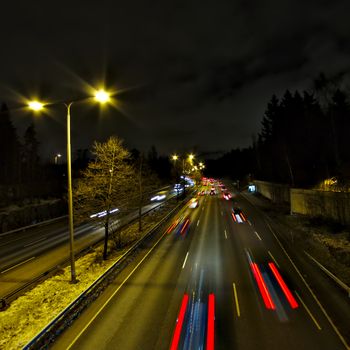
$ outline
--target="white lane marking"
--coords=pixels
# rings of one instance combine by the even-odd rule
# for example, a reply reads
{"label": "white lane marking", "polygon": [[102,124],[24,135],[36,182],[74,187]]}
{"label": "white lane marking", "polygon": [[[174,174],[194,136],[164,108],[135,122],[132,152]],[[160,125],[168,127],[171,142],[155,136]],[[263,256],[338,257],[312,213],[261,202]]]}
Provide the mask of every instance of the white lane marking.
{"label": "white lane marking", "polygon": [[296,290],[295,293],[302,304],[312,320],[315,324],[319,331],[320,330],[322,329],[320,325],[318,323],[316,319],[313,315],[309,309],[303,301],[297,292]]}
{"label": "white lane marking", "polygon": [[251,227],[253,225],[251,223],[248,219],[248,223]]}
{"label": "white lane marking", "polygon": [[268,253],[273,260],[277,266],[279,269],[280,267],[277,261],[274,257],[270,251],[268,251]]}
{"label": "white lane marking", "polygon": [[233,283],[233,289],[235,301],[236,307],[236,309],[238,317],[240,317],[240,310],[239,305],[237,292],[235,283]]}
{"label": "white lane marking", "polygon": [[182,266],[182,268],[183,270],[186,264],[187,259],[189,254],[189,252],[187,252],[184,262]]}
{"label": "white lane marking", "polygon": [[269,223],[265,220],[265,221],[271,232],[277,241],[283,251],[289,260],[299,276],[304,283],[307,288],[317,304],[330,324],[337,335],[347,350],[348,349],[350,348],[342,335],[334,323],[313,291],[291,258],[288,254],[284,247],[271,227]]}
{"label": "white lane marking", "polygon": [[1,273],[6,273],[6,272],[11,270],[31,260],[35,259],[35,256],[32,257],[26,260],[11,267],[5,270],[1,271]]}
{"label": "white lane marking", "polygon": [[258,231],[254,231],[254,232],[260,241],[261,240],[262,240],[258,233],[256,232]]}
{"label": "white lane marking", "polygon": [[199,224],[200,220],[197,221],[197,227]]}
{"label": "white lane marking", "polygon": [[226,230],[224,230],[225,237],[227,240],[227,234]]}
{"label": "white lane marking", "polygon": [[40,239],[36,241],[35,241],[23,246],[23,247],[27,247],[35,244],[46,239],[46,237],[44,237]]}

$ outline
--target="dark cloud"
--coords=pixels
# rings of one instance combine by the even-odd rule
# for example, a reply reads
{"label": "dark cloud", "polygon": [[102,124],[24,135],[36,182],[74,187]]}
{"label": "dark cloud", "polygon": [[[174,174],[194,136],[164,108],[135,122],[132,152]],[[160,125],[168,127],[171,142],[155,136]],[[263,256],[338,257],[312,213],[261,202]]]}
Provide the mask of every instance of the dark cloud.
{"label": "dark cloud", "polygon": [[[330,76],[342,75],[342,81],[348,81],[350,61],[350,22],[348,18],[350,4],[347,0],[330,1],[273,0],[257,1],[212,1],[184,0],[171,3],[162,1],[149,2],[132,0],[124,2],[106,1],[38,1],[2,4],[2,19],[0,23],[2,54],[0,58],[1,96],[13,106],[17,104],[13,90],[25,96],[33,94],[54,100],[72,99],[85,94],[87,83],[93,85],[103,81],[125,91],[118,95],[120,110],[112,109],[100,115],[97,109],[76,105],[72,112],[73,143],[75,147],[87,147],[95,139],[102,139],[112,134],[121,135],[131,147],[149,148],[154,143],[162,153],[186,147],[210,151],[250,145],[252,134],[257,132],[267,101],[273,93],[281,94],[286,89],[308,89],[321,70]],[[52,117],[35,121],[47,155],[64,148],[64,111],[58,107],[52,113]],[[22,130],[30,118],[15,115],[18,128]]]}

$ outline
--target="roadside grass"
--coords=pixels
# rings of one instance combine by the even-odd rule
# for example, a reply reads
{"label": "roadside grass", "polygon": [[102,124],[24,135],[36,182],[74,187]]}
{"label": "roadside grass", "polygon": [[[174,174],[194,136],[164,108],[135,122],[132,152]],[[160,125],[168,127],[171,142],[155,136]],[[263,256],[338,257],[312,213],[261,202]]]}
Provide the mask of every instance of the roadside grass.
{"label": "roadside grass", "polygon": [[305,250],[346,284],[350,286],[350,228],[341,224],[320,218],[309,218],[305,216],[295,214],[291,215],[285,213],[281,214],[274,210],[268,214],[275,217],[283,226],[288,228],[282,231],[289,244],[295,245],[300,252]]}

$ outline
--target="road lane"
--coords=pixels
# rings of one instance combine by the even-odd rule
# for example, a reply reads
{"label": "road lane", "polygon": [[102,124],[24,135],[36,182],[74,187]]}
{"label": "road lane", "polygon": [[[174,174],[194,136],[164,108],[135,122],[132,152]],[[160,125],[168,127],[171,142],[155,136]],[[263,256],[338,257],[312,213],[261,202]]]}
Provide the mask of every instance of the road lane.
{"label": "road lane", "polygon": [[[72,348],[97,349],[119,348],[124,349],[139,349],[168,348],[171,340],[175,320],[188,278],[189,269],[186,263],[186,268],[182,269],[183,263],[189,248],[193,235],[192,236],[196,216],[199,212],[191,209],[192,213],[187,209],[178,215],[184,219],[189,214],[194,214],[192,224],[185,235],[177,234],[179,226],[172,232],[166,235],[155,248],[152,253],[125,282],[116,295],[110,302],[106,308],[102,309],[91,325],[87,325],[104,304],[100,305],[91,318],[89,313],[83,315],[74,326],[58,341],[57,348],[67,348],[79,333],[88,326]],[[121,285],[127,276],[126,272],[118,276],[114,284],[115,289]],[[112,287],[106,292],[113,295]],[[137,260],[134,265],[129,268],[137,266]],[[98,327],[99,331],[94,331]]]}
{"label": "road lane", "polygon": [[[249,251],[260,268],[264,272],[266,277],[274,282],[274,288],[268,288],[274,290],[279,290],[269,268],[268,263],[274,262],[269,253],[273,252],[273,256],[280,267],[279,269],[289,287],[295,296],[295,290],[301,296],[313,316],[322,327],[321,332],[317,327],[307,311],[302,307],[292,310],[281,291],[276,295],[274,299],[281,302],[278,312],[267,312],[255,281],[253,281],[256,287],[257,293],[257,298],[262,306],[261,311],[262,318],[254,327],[254,333],[262,324],[269,325],[270,331],[263,331],[261,336],[259,336],[259,346],[263,348],[264,343],[273,348],[277,348],[281,345],[288,348],[290,343],[297,347],[303,348],[332,349],[344,349],[345,347],[336,335],[330,324],[322,312],[292,264],[281,249],[265,221],[262,217],[260,213],[240,199],[234,201],[234,206],[240,206],[252,225],[232,223],[232,229],[236,239],[235,245],[241,244],[241,249],[245,249],[249,248]],[[256,238],[255,231],[259,232],[262,240]],[[249,324],[255,324],[252,319]],[[272,339],[266,339],[267,334]]]}
{"label": "road lane", "polygon": [[[215,298],[214,344],[216,349],[344,349],[343,345],[320,310],[292,265],[274,239],[259,213],[239,202],[248,220],[241,223],[234,222],[232,218],[232,202],[223,200],[218,196],[201,197],[200,208],[186,210],[179,214],[180,222],[165,236],[123,285],[124,275],[119,277],[110,289],[119,288],[118,292],[102,310],[100,301],[93,305],[58,339],[53,348],[95,349],[169,349],[174,339],[174,334],[184,300],[187,300],[178,341],[178,349],[189,349],[206,348],[209,332],[209,298]],[[257,269],[274,305],[275,310],[268,310],[265,305],[252,268],[253,262]],[[290,305],[275,275],[280,275],[299,305],[294,310]],[[188,217],[191,223],[188,229],[181,231]],[[278,264],[276,273],[269,264],[275,260]]]}

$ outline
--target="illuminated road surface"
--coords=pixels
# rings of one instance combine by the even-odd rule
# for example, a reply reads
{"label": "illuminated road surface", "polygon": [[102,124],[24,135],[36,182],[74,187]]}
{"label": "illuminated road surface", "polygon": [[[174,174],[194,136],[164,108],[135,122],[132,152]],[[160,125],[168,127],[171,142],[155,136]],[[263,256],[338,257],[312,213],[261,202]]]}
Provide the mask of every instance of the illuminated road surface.
{"label": "illuminated road surface", "polygon": [[[27,282],[44,273],[50,269],[62,264],[65,260],[69,258],[69,235],[67,229],[67,217],[61,220],[45,225],[30,228],[30,229],[10,234],[0,234],[0,298],[22,286]],[[78,252],[83,249],[92,245],[104,237],[104,228],[94,223],[87,223],[75,228],[74,232],[75,242],[75,251]],[[120,226],[138,217],[138,209],[134,212],[116,217]],[[154,202],[143,207],[143,212],[146,212],[158,206],[160,202]],[[176,196],[172,193],[171,197]]]}
{"label": "illuminated road surface", "polygon": [[290,349],[297,350],[308,349],[327,350],[346,349],[291,262],[281,248],[259,213],[244,201],[234,204],[242,207],[240,219],[232,213],[232,201],[226,201],[218,196],[205,196],[200,199],[200,207],[193,209],[187,208],[178,214],[157,244],[153,243],[144,248],[143,254],[130,265],[105,292],[53,345],[54,349],[211,349]]}

